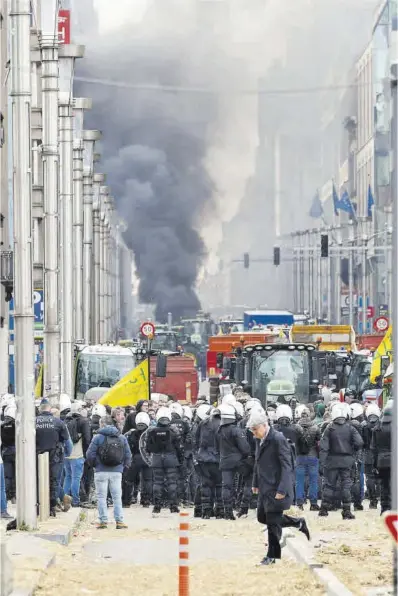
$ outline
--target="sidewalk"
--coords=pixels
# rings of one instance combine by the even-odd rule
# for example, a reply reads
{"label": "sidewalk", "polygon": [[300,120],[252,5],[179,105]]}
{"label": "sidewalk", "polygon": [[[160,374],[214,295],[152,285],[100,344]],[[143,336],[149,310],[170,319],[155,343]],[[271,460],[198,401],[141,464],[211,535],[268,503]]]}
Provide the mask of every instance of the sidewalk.
{"label": "sidewalk", "polygon": [[[56,557],[70,541],[75,530],[82,521],[81,508],[75,508],[66,513],[59,513],[57,518],[50,518],[45,522],[40,522],[37,530],[31,532],[17,531],[6,531],[6,520],[1,520],[1,539],[5,546],[8,557],[11,561],[12,571],[13,590],[12,595],[25,596],[31,595],[36,589],[43,571],[55,563]],[[15,516],[15,507],[9,507],[9,513]]]}
{"label": "sidewalk", "polygon": [[392,593],[392,542],[378,510],[368,510],[365,502],[366,511],[360,512],[355,512],[356,520],[343,521],[340,512],[331,512],[327,518],[320,518],[316,513],[306,511],[305,516],[311,531],[312,539],[311,543],[304,543],[298,538],[288,539],[288,544],[294,551],[298,559],[303,561],[316,572],[316,567],[335,574],[336,594],[342,594],[342,588],[338,589],[337,582],[341,582],[355,596],[386,594]]}

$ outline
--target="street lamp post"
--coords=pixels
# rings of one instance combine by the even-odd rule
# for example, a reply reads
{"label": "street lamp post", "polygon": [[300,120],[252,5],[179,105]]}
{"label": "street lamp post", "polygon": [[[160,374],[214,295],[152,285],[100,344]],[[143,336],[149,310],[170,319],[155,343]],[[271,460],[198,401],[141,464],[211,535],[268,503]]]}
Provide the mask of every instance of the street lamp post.
{"label": "street lamp post", "polygon": [[73,114],[72,110],[73,76],[75,59],[84,57],[84,46],[62,45],[59,49],[59,127],[60,149],[60,195],[61,233],[61,277],[60,281],[61,315],[61,391],[71,396],[73,392],[74,326],[73,284],[74,280],[73,271],[73,255],[74,251],[73,236]]}

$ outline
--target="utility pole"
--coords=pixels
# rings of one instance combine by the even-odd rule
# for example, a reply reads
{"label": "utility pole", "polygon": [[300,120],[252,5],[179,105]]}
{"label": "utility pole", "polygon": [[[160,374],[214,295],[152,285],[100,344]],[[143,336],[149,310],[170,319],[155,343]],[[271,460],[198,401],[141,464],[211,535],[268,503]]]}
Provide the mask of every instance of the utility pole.
{"label": "utility pole", "polygon": [[19,528],[28,527],[32,529],[37,526],[36,505],[36,462],[34,388],[34,331],[33,286],[32,229],[31,131],[31,85],[30,30],[31,8],[30,0],[11,0],[10,6],[11,54],[11,88],[13,139],[13,193],[14,207],[13,211],[14,235],[14,314],[15,328],[14,332],[16,381],[15,386],[15,394],[17,405],[16,432],[16,462],[17,524]]}
{"label": "utility pole", "polygon": [[92,299],[93,259],[93,193],[94,147],[96,141],[100,140],[101,136],[101,132],[97,130],[83,130],[84,151],[83,190],[83,336],[85,343],[91,343],[92,339],[91,334]]}
{"label": "utility pole", "polygon": [[[392,163],[394,164],[392,174],[392,196],[393,212],[392,229],[393,243],[392,266],[392,296],[391,313],[393,322],[393,348],[394,354],[398,354],[398,160],[398,64],[398,44],[398,21],[397,6],[391,2],[392,12],[391,17],[391,40],[390,49],[394,52],[391,58],[391,83],[392,105],[393,112],[391,142],[392,140]],[[398,508],[398,387],[398,376],[393,375],[393,393],[395,397],[393,401],[392,453],[391,480],[392,511],[397,512]],[[394,558],[394,587],[396,593],[398,586],[398,546],[395,541],[393,550]]]}
{"label": "utility pole", "polygon": [[[349,250],[348,259],[348,278],[349,284],[348,282],[349,292],[349,322],[350,326],[354,326],[354,302],[353,279],[353,250]],[[353,242],[350,243],[350,248],[353,247]]]}
{"label": "utility pole", "polygon": [[100,309],[99,326],[99,339],[100,343],[104,343],[106,340],[106,331],[105,327],[106,321],[106,279],[105,250],[105,217],[106,219],[105,208],[109,191],[109,187],[105,186],[101,186],[100,191],[100,220],[99,243],[100,276],[99,308]]}
{"label": "utility pole", "polygon": [[83,133],[84,111],[92,108],[92,100],[88,98],[74,98],[74,114],[73,161],[73,246],[74,244],[73,259],[74,278],[73,287],[73,301],[75,309],[75,341],[82,341],[84,336],[83,331],[83,189],[83,162],[84,150]]}
{"label": "utility pole", "polygon": [[[9,209],[8,204],[9,200],[8,177],[8,156],[9,144],[11,140],[7,130],[8,114],[8,98],[6,78],[7,76],[7,63],[8,59],[7,24],[8,16],[7,14],[8,4],[5,0],[1,0],[0,5],[0,16],[1,22],[0,45],[0,111],[2,119],[0,123],[0,215],[2,224],[0,227],[0,236],[1,246],[3,250],[10,250],[9,225]],[[9,378],[9,352],[8,348],[9,338],[8,311],[8,302],[5,301],[6,294],[4,285],[0,285],[0,365],[3,372],[0,379],[0,393],[4,393],[8,392]],[[9,272],[12,273],[12,265]]]}
{"label": "utility pole", "polygon": [[74,356],[74,312],[73,295],[74,283],[73,257],[75,248],[73,234],[73,114],[72,110],[73,76],[75,59],[84,57],[84,46],[61,45],[59,49],[59,129],[60,151],[60,200],[61,222],[61,277],[60,282],[61,311],[62,315],[61,322],[61,392],[73,396]]}
{"label": "utility pole", "polygon": [[49,395],[56,395],[60,393],[60,336],[59,313],[59,164],[58,141],[58,33],[57,28],[59,4],[58,0],[41,0],[41,30],[39,37],[42,54],[42,86],[43,142],[42,146],[44,201],[44,394]]}
{"label": "utility pole", "polygon": [[101,187],[105,182],[106,178],[104,174],[100,173],[95,173],[93,179],[93,290],[92,294],[93,298],[92,307],[92,331],[93,343],[96,344],[100,343],[100,268],[101,264],[100,259],[100,216],[101,196],[100,198]]}

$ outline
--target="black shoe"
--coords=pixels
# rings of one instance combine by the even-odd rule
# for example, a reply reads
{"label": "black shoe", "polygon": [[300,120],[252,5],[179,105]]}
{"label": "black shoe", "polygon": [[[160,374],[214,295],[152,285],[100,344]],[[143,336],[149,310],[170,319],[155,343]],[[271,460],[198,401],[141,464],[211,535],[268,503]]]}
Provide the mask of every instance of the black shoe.
{"label": "black shoe", "polygon": [[131,500],[131,504],[137,504],[138,501],[137,496],[133,496]]}
{"label": "black shoe", "polygon": [[224,513],[221,511],[217,511],[215,515],[216,519],[224,519]]}
{"label": "black shoe", "polygon": [[224,519],[233,521],[236,519],[233,512],[233,509],[226,508],[224,514]]}
{"label": "black shoe", "polygon": [[249,515],[248,514],[248,507],[243,507],[238,511],[237,516],[239,518]]}
{"label": "black shoe", "polygon": [[270,558],[266,556],[262,560],[259,564],[261,566],[265,566],[273,564],[275,564],[275,559]]}
{"label": "black shoe", "polygon": [[304,508],[303,504],[301,504],[297,505],[297,506],[300,511],[304,511]]}
{"label": "black shoe", "polygon": [[378,503],[377,499],[375,500],[371,500],[369,504],[369,509],[377,509],[378,505]]}
{"label": "black shoe", "polygon": [[152,513],[155,514],[160,514],[161,510],[161,507],[159,506],[154,506]]}
{"label": "black shoe", "polygon": [[150,502],[148,501],[142,501],[141,504],[141,506],[145,508],[149,508],[150,506]]}
{"label": "black shoe", "polygon": [[327,517],[329,515],[328,511],[324,508],[321,507],[318,514],[319,517]]}
{"label": "black shoe", "polygon": [[311,539],[309,530],[305,519],[303,517],[300,522],[299,531],[303,533],[307,538],[308,541],[312,540]]}
{"label": "black shoe", "polygon": [[171,505],[170,508],[170,512],[173,513],[179,513],[180,511],[180,510],[177,505]]}
{"label": "black shoe", "polygon": [[351,520],[355,519],[355,517],[349,509],[343,509],[342,514],[343,521],[344,520]]}
{"label": "black shoe", "polygon": [[212,515],[212,511],[210,509],[208,510],[204,510],[202,517],[203,519],[207,520],[211,519]]}
{"label": "black shoe", "polygon": [[364,510],[364,506],[360,503],[356,503],[358,504],[354,504],[354,510],[357,511],[362,511]]}
{"label": "black shoe", "polygon": [[50,517],[52,517],[56,518],[56,512],[55,508],[51,508],[50,511]]}
{"label": "black shoe", "polygon": [[310,507],[310,511],[320,511],[320,508],[318,504],[316,503],[312,503]]}
{"label": "black shoe", "polygon": [[201,508],[197,507],[195,507],[194,510],[194,518],[202,518],[202,513]]}

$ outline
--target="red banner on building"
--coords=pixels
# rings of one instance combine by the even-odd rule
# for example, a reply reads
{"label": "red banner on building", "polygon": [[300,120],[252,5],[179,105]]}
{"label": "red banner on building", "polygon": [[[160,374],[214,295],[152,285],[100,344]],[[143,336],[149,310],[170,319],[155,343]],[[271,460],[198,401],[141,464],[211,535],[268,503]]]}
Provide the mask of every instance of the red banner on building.
{"label": "red banner on building", "polygon": [[70,44],[71,25],[70,10],[60,10],[58,14],[58,34],[59,44]]}

